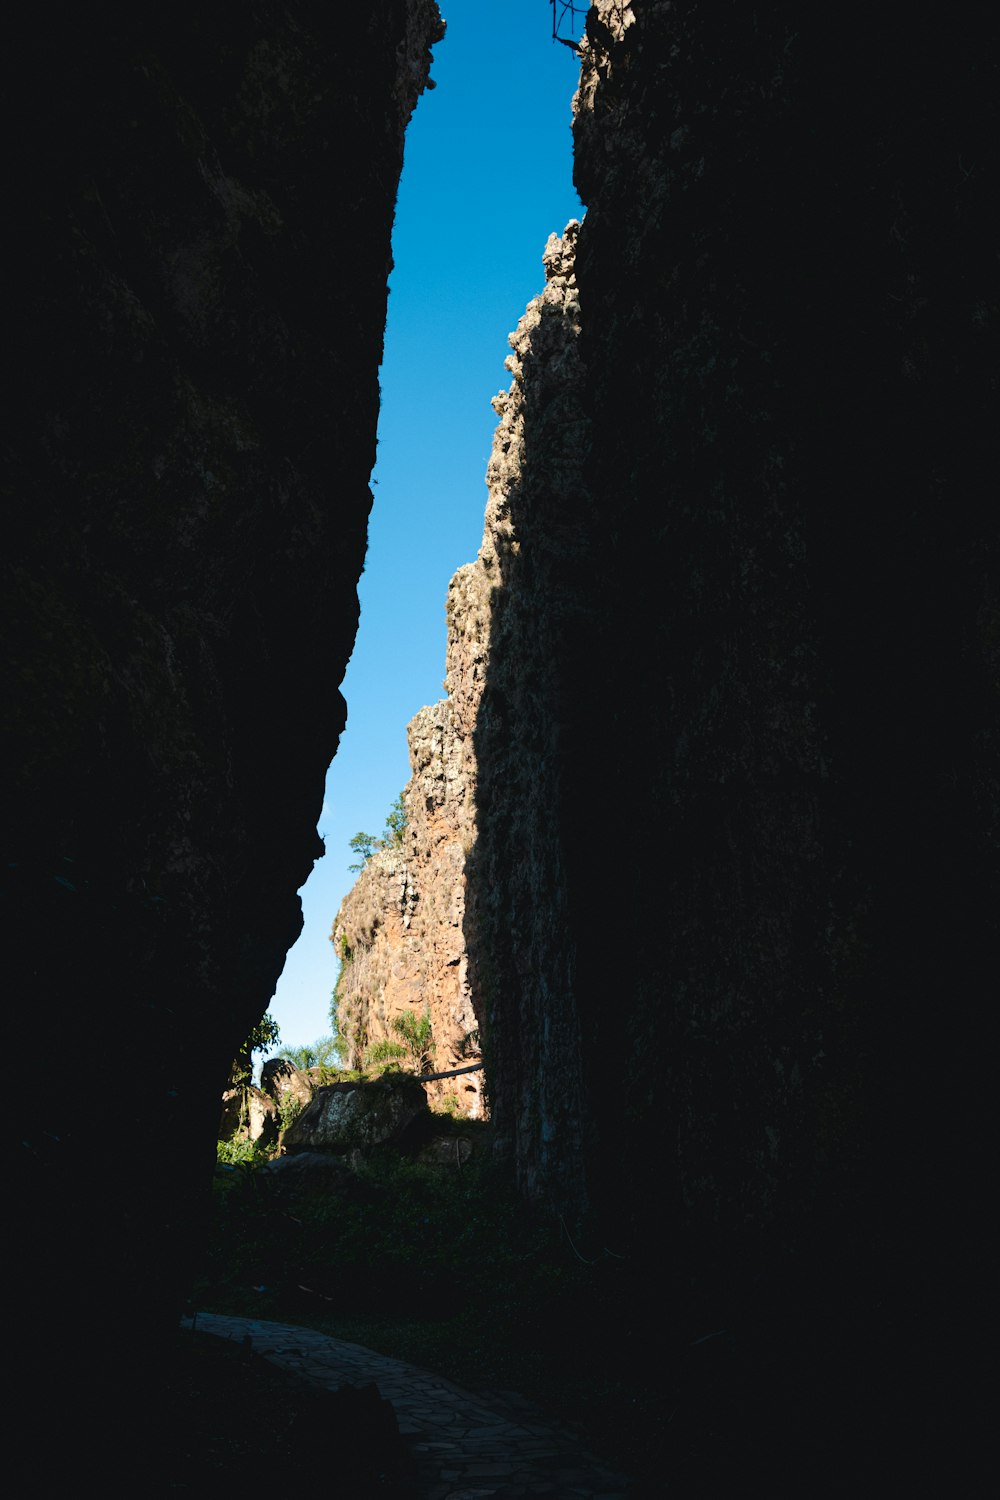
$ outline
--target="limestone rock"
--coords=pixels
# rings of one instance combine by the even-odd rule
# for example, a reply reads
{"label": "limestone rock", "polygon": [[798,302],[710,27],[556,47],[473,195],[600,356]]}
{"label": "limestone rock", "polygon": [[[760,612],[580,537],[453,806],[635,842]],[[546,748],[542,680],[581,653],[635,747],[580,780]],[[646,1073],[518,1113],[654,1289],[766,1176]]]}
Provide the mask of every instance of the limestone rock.
{"label": "limestone rock", "polygon": [[311,1100],[315,1086],[308,1073],[295,1067],[287,1058],[271,1058],[264,1063],[261,1070],[261,1089],[279,1106],[290,1100],[303,1107]]}
{"label": "limestone rock", "polygon": [[[477,1055],[481,1019],[491,1025],[490,983],[530,989],[519,1046],[541,1049],[532,1067],[542,1096],[551,1091],[564,1102],[544,1105],[552,1154],[570,1158],[553,1127],[558,1114],[571,1118],[565,1064],[576,1052],[560,925],[560,900],[547,783],[534,758],[557,751],[541,705],[522,715],[521,700],[545,695],[572,612],[565,587],[552,578],[545,607],[540,607],[551,561],[571,562],[587,508],[580,477],[586,433],[577,398],[579,306],[573,267],[578,224],[572,220],[561,236],[551,235],[544,251],[545,290],[531,302],[510,339],[512,386],[493,400],[499,419],[487,475],[488,497],[480,556],[453,575],[447,597],[446,699],[417,713],[407,729],[412,777],[402,794],[408,822],[398,846],[375,851],[337,913],[332,938],[344,961],[338,991],[340,1025],[358,1066],[370,1045],[395,1039],[392,1022],[404,1011],[430,1015],[434,1040],[434,1072],[461,1066]],[[486,935],[470,953],[470,931],[503,926],[502,886],[490,898],[480,872],[477,883],[480,917],[469,911],[469,870],[477,864],[476,844],[481,816],[511,833],[532,888],[533,915],[522,923],[522,900],[511,913],[521,942],[519,973],[500,978],[485,956]],[[432,1101],[457,1098],[461,1112],[478,1119],[485,1114],[483,1076],[471,1074],[426,1085]],[[485,723],[491,724],[489,800],[483,805],[478,764]],[[483,694],[489,677],[496,684],[483,710]],[[527,724],[530,743],[520,741],[519,723]],[[530,565],[521,563],[522,546],[529,550]]]}
{"label": "limestone rock", "polygon": [[277,1142],[279,1122],[278,1109],[273,1099],[259,1089],[252,1086],[227,1089],[223,1094],[221,1115],[218,1134],[219,1140],[246,1139],[264,1148],[272,1146]]}
{"label": "limestone rock", "polygon": [[370,1082],[334,1084],[318,1089],[311,1101],[283,1135],[285,1151],[324,1150],[344,1155],[354,1152],[364,1153],[375,1146],[401,1143],[420,1134],[422,1124],[429,1123],[429,1113],[423,1088],[416,1080],[400,1075]]}

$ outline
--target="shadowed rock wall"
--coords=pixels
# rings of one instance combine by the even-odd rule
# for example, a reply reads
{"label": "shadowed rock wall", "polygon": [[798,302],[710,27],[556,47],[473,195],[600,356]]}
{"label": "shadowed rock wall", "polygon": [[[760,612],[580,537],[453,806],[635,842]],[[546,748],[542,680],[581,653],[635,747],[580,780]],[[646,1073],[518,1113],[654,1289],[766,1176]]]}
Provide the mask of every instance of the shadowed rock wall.
{"label": "shadowed rock wall", "polygon": [[[520,1179],[541,1197],[568,1199],[647,1272],[666,1319],[699,1304],[712,1326],[766,1329],[789,1424],[832,1416],[839,1389],[877,1426],[941,1401],[953,1417],[964,1358],[961,1325],[983,1291],[984,1010],[994,989],[998,913],[997,278],[990,218],[997,191],[996,96],[988,9],[971,5],[954,24],[883,5],[856,26],[798,6],[600,1],[589,16],[576,124],[576,181],[587,208],[577,250],[584,407],[590,423],[585,537],[561,561],[553,516],[512,565],[544,570],[511,641],[491,639],[477,742],[480,824],[470,946],[489,997],[496,1120],[508,1123]],[[572,1014],[578,1045],[551,1058],[523,1022],[535,979],[519,961],[552,911],[566,963],[552,1015]],[[537,1099],[552,1080],[578,1122],[555,1153]],[[536,697],[527,686],[540,637],[568,617]],[[543,473],[542,410],[527,405],[523,453]],[[517,833],[506,776],[516,774],[540,834]]]}
{"label": "shadowed rock wall", "polygon": [[574,267],[579,224],[572,220],[561,237],[551,235],[544,254],[546,284],[510,337],[512,386],[493,400],[500,419],[487,472],[489,495],[478,569],[489,605],[474,738],[477,836],[468,856],[465,928],[473,995],[481,1023],[497,1149],[511,1158],[522,1190],[545,1199],[558,1211],[577,1211],[584,1194],[584,1114],[575,976],[580,953],[567,924],[563,770],[571,728],[567,720],[567,677],[581,612],[590,606],[579,585],[591,561],[593,513],[582,477],[588,433],[581,405],[584,378],[579,359],[580,305]]}
{"label": "shadowed rock wall", "polygon": [[[168,1323],[186,1272],[193,1203],[210,1171],[220,1090],[232,1052],[264,1009],[301,922],[297,892],[322,848],[315,831],[326,771],[345,719],[338,687],[353,644],[368,514],[392,220],[405,125],[427,76],[430,43],[441,31],[434,0],[383,0],[366,7],[260,3],[237,6],[88,7],[49,26],[40,11],[8,40],[4,370],[5,463],[5,881],[7,977],[21,1052],[74,1080],[19,1123],[26,1294],[46,1362],[47,1330],[71,1328],[79,1351],[97,1326],[109,1352]],[[145,1079],[134,1099],[119,1082],[121,1063]],[[70,1358],[66,1386],[88,1389]]]}
{"label": "shadowed rock wall", "polygon": [[[572,760],[578,797],[595,761],[617,793],[601,805],[607,821],[574,846],[570,874],[578,936],[593,929],[592,884],[599,870],[618,869],[604,922],[631,959],[623,1021],[609,1050],[605,975],[593,965],[579,989],[589,1044],[629,1086],[593,1094],[603,1139],[649,1119],[677,1220],[707,1232],[790,1233],[815,1207],[825,1214],[940,1187],[975,1130],[976,1091],[959,1082],[991,976],[997,924],[996,473],[996,275],[987,218],[997,170],[985,9],[970,8],[981,28],[910,21],[900,35],[893,7],[879,8],[863,35],[802,22],[797,7],[603,4],[592,18],[576,125],[576,179],[588,207],[577,256],[593,447],[588,475],[601,542],[586,660]],[[595,730],[590,682],[616,685]],[[932,1093],[951,1102],[946,1115],[926,1107]],[[949,1060],[939,1052],[945,1015]]]}

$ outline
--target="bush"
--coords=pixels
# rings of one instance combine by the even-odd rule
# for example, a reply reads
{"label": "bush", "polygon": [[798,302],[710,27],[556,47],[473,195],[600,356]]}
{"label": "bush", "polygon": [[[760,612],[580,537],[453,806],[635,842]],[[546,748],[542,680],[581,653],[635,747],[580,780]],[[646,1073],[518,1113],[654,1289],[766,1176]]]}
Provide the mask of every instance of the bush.
{"label": "bush", "polygon": [[254,1142],[244,1138],[236,1138],[229,1140],[221,1140],[217,1142],[217,1163],[222,1165],[254,1167],[270,1160],[269,1155]]}

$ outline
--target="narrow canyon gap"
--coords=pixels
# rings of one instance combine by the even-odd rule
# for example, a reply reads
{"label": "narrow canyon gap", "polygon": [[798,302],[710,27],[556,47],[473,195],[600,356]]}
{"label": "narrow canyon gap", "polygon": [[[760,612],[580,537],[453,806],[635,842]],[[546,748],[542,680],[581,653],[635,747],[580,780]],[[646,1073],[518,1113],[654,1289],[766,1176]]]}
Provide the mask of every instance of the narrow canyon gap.
{"label": "narrow canyon gap", "polygon": [[[462,958],[483,1036],[497,1136],[522,1188],[630,1258],[653,1352],[676,1319],[720,1314],[760,1356],[752,1466],[791,1450],[854,1474],[859,1453],[951,1434],[972,1393],[969,1331],[985,1293],[985,1021],[995,989],[998,901],[997,347],[995,22],[984,4],[935,21],[887,3],[867,10],[863,28],[791,5],[602,0],[589,13],[576,115],[576,179],[587,215],[551,246],[538,327],[519,327],[494,459],[485,549],[452,592],[453,641],[476,624],[475,834],[463,856]],[[10,88],[33,149],[16,160],[18,339],[8,345],[13,765],[8,783],[15,992],[31,1062],[81,1057],[87,1105],[67,1089],[23,1132],[25,1283],[50,1342],[70,1323],[119,1341],[157,1308],[165,1327],[217,1105],[211,1090],[297,930],[295,891],[312,859],[322,774],[343,720],[335,694],[356,622],[392,209],[404,121],[425,75],[435,7],[386,3],[336,17],[303,3],[243,10],[237,36],[190,12],[33,40]],[[98,1003],[150,1062],[150,1097],[121,1096],[118,1059],[89,1054],[87,1006]],[[301,645],[321,632],[331,644],[320,660]]]}
{"label": "narrow canyon gap", "polygon": [[[403,844],[362,875],[337,924],[372,966],[353,986],[343,1020],[385,1033],[386,974],[395,973],[397,1008],[423,992],[450,1042],[452,998],[480,1022],[496,1142],[525,1192],[628,1258],[647,1299],[654,1347],[685,1319],[731,1329],[756,1366],[754,1412],[781,1411],[808,1463],[857,1466],[863,1453],[932,1437],[918,1413],[938,1402],[946,1432],[974,1406],[968,1336],[984,1286],[986,1098],[980,1038],[997,980],[997,278],[989,218],[996,187],[996,101],[984,7],[938,26],[877,6],[859,31],[803,16],[799,7],[601,2],[590,11],[575,113],[576,181],[587,212],[545,251],[546,287],[512,334],[511,389],[499,395],[483,547],[448,591],[447,698],[410,724],[412,822]],[[731,1451],[790,1451],[788,1432],[752,1419]],[[832,1459],[822,1443],[840,1399],[849,1400],[851,1435]]]}

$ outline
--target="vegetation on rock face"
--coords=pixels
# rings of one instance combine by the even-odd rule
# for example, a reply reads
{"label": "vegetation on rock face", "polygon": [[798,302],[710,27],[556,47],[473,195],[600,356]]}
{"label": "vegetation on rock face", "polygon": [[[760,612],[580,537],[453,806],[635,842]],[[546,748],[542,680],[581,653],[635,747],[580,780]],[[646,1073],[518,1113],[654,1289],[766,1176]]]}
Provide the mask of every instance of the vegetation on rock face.
{"label": "vegetation on rock face", "polygon": [[379,1063],[407,1060],[417,1073],[430,1072],[433,1065],[434,1046],[432,1024],[428,1007],[419,1019],[413,1010],[405,1010],[390,1021],[390,1029],[399,1037],[398,1041],[388,1038],[370,1045],[365,1052],[365,1062],[368,1066]]}
{"label": "vegetation on rock face", "polygon": [[408,822],[402,791],[394,801],[386,819],[386,823],[381,837],[360,831],[349,840],[349,848],[359,856],[359,861],[347,867],[354,872],[360,872],[365,866],[377,850],[401,847]]}
{"label": "vegetation on rock face", "polygon": [[336,1068],[343,1059],[342,1041],[338,1035],[329,1035],[318,1038],[311,1043],[294,1046],[284,1046],[278,1051],[278,1056],[286,1059],[299,1069],[304,1071],[313,1068]]}
{"label": "vegetation on rock face", "polygon": [[[492,1156],[488,1124],[443,1118],[440,1123],[460,1143],[470,1142],[471,1156],[457,1150],[445,1166],[424,1166],[385,1150],[333,1186],[292,1186],[289,1178],[247,1168],[218,1173],[208,1253],[192,1302],[197,1309],[301,1323],[429,1368],[465,1386],[521,1390],[564,1420],[587,1424],[586,1441],[631,1468],[642,1464],[645,1447],[654,1466],[658,1439],[654,1424],[671,1412],[664,1390],[671,1368],[668,1351],[651,1381],[647,1363],[625,1355],[638,1346],[648,1309],[631,1298],[631,1266],[575,1232],[572,1242],[560,1221],[523,1203]],[[610,1340],[623,1346],[616,1360],[608,1360]]]}
{"label": "vegetation on rock face", "polygon": [[269,1153],[255,1142],[243,1137],[238,1136],[228,1140],[217,1140],[217,1163],[223,1166],[234,1167],[253,1167],[261,1164],[269,1159]]}
{"label": "vegetation on rock face", "polygon": [[253,1054],[271,1049],[280,1041],[280,1031],[277,1023],[268,1011],[253,1028],[237,1053],[231,1065],[229,1087],[246,1087],[251,1080],[253,1068]]}

